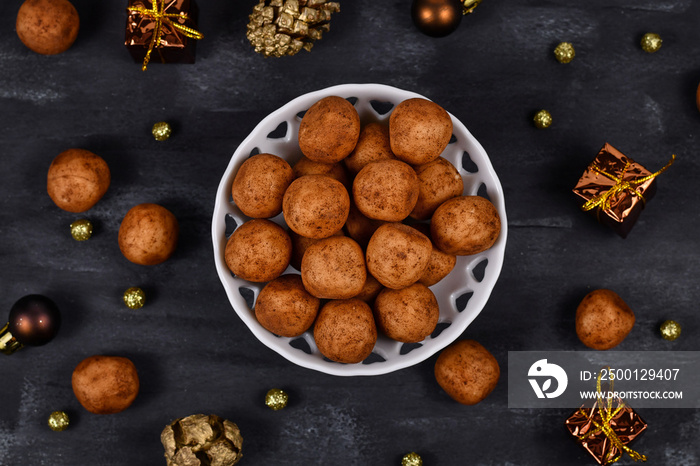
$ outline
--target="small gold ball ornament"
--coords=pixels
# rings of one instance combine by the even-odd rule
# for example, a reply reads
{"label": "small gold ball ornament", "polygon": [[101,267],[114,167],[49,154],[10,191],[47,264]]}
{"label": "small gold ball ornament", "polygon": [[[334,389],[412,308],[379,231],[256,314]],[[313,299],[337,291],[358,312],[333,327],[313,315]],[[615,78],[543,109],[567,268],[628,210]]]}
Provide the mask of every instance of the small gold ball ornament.
{"label": "small gold ball ornament", "polygon": [[81,219],[75,221],[70,224],[71,234],[74,240],[79,241],[83,241],[87,240],[92,236],[93,230],[93,225],[89,220],[85,219]]}
{"label": "small gold ball ornament", "polygon": [[55,411],[50,414],[48,421],[48,426],[54,431],[60,432],[65,430],[68,428],[70,421],[69,416],[63,411]]}
{"label": "small gold ball ornament", "polygon": [[662,43],[662,39],[658,34],[654,33],[645,33],[641,40],[641,47],[645,52],[649,53],[653,53],[657,51],[661,48]]}
{"label": "small gold ball ornament", "polygon": [[165,122],[166,121],[162,121],[154,124],[152,129],[152,133],[154,137],[157,141],[165,141],[170,137],[172,133],[172,129],[169,123]]}
{"label": "small gold ball ornament", "polygon": [[273,388],[268,391],[265,398],[265,404],[271,409],[276,411],[282,409],[286,407],[288,402],[288,394],[284,390]]}
{"label": "small gold ball ornament", "polygon": [[533,119],[535,126],[540,129],[545,129],[551,126],[553,120],[551,114],[546,110],[542,109],[536,113]]}
{"label": "small gold ball ornament", "polygon": [[676,340],[680,336],[681,332],[681,328],[680,324],[675,321],[671,320],[667,320],[661,324],[660,329],[661,335],[665,340],[672,341]]}
{"label": "small gold ball ornament", "polygon": [[569,63],[574,59],[575,55],[575,50],[572,44],[568,42],[560,42],[554,50],[554,54],[557,60],[561,63],[565,64]]}
{"label": "small gold ball ornament", "polygon": [[423,466],[423,462],[421,456],[414,452],[412,452],[403,456],[401,464],[403,466]]}
{"label": "small gold ball ornament", "polygon": [[131,309],[138,309],[144,306],[145,302],[145,293],[141,288],[137,287],[131,287],[125,291],[123,296],[123,300],[127,307]]}

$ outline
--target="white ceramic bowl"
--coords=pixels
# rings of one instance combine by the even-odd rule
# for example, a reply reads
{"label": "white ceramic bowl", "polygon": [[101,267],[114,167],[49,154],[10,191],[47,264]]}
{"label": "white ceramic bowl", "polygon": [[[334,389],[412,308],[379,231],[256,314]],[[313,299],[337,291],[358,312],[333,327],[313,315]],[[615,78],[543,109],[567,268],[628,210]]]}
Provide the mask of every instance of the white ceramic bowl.
{"label": "white ceramic bowl", "polygon": [[[442,281],[431,287],[439,302],[440,314],[438,327],[432,335],[419,344],[403,344],[380,335],[371,356],[362,363],[354,364],[337,363],[324,358],[316,348],[311,330],[296,338],[278,337],[265,329],[258,323],[249,303],[253,303],[264,284],[252,283],[233,276],[225,263],[224,254],[227,238],[232,232],[233,219],[238,226],[248,220],[232,201],[231,186],[238,168],[253,153],[271,153],[286,159],[292,166],[301,156],[297,136],[299,124],[304,111],[323,97],[334,95],[349,99],[355,105],[363,124],[374,121],[387,122],[392,108],[403,100],[421,96],[415,93],[380,84],[346,84],[327,88],[300,96],[273,112],[261,121],[235,151],[218,187],[212,223],[213,248],[216,267],[233,309],[260,341],[293,363],[329,374],[344,376],[384,374],[422,362],[457,339],[480,312],[486,303],[501,271],[504,256],[507,233],[507,222],[502,188],[484,149],[459,120],[452,115],[454,137],[441,155],[456,166],[464,180],[464,195],[486,195],[498,210],[501,221],[501,233],[493,247],[480,254],[458,257],[454,270]],[[465,153],[472,162],[464,169],[462,161]],[[284,226],[284,219],[281,214],[271,220]],[[300,273],[291,267],[284,273]]]}

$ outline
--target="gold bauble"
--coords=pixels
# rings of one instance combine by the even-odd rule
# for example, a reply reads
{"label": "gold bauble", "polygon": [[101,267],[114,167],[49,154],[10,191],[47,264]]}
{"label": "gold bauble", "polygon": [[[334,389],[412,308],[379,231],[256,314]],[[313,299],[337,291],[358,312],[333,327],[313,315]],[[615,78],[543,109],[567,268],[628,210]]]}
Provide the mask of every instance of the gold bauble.
{"label": "gold bauble", "polygon": [[403,466],[423,466],[423,462],[421,456],[414,452],[412,452],[403,456],[401,464]]}
{"label": "gold bauble", "polygon": [[535,126],[540,129],[545,129],[551,126],[553,120],[551,114],[546,110],[542,109],[536,113],[533,119]]}
{"label": "gold bauble", "polygon": [[288,394],[284,390],[273,388],[268,391],[265,398],[265,403],[270,409],[274,410],[278,410],[282,409],[286,407],[288,402]]}
{"label": "gold bauble", "polygon": [[575,50],[572,44],[568,42],[560,42],[554,50],[554,54],[557,60],[561,63],[565,64],[570,63],[574,59],[575,55]]}
{"label": "gold bauble", "polygon": [[154,124],[152,129],[152,133],[154,137],[157,141],[165,141],[170,137],[172,133],[172,129],[169,123],[165,122],[166,121],[162,121]]}
{"label": "gold bauble", "polygon": [[645,52],[649,53],[653,53],[657,51],[661,48],[662,43],[662,39],[658,34],[654,33],[645,33],[641,40],[641,47]]}
{"label": "gold bauble", "polygon": [[145,295],[144,291],[140,288],[136,287],[132,287],[127,289],[124,293],[123,298],[124,303],[131,309],[138,309],[144,306],[145,302]]}
{"label": "gold bauble", "polygon": [[69,416],[63,411],[55,411],[50,414],[48,420],[48,424],[51,429],[58,432],[66,430],[68,428],[70,421]]}
{"label": "gold bauble", "polygon": [[92,236],[93,230],[93,225],[89,220],[85,219],[81,219],[75,221],[71,223],[70,227],[71,231],[71,236],[77,241],[83,241],[87,240]]}
{"label": "gold bauble", "polygon": [[675,321],[671,320],[667,320],[661,324],[660,328],[661,336],[666,340],[671,341],[676,340],[680,336],[681,332],[681,328],[680,324]]}

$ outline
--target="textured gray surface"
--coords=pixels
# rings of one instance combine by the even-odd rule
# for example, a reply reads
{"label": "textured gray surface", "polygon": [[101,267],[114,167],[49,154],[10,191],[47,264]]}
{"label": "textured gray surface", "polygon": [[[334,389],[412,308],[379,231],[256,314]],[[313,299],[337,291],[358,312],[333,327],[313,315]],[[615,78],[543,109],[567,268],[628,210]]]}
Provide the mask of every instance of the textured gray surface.
{"label": "textured gray surface", "polygon": [[[379,82],[418,92],[436,101],[461,120],[485,147],[504,187],[510,228],[503,273],[485,310],[463,334],[489,347],[505,369],[509,350],[584,350],[574,333],[574,308],[589,289],[613,288],[635,311],[638,323],[618,350],[698,350],[697,287],[699,172],[697,156],[700,116],[693,101],[700,74],[698,63],[700,4],[687,0],[652,1],[486,0],[448,38],[434,39],[419,34],[410,21],[410,1],[345,0],[327,35],[311,52],[284,59],[265,59],[253,53],[243,33],[253,1],[200,0],[200,30],[207,36],[199,43],[196,65],[152,66],[143,74],[122,45],[126,1],[73,0],[83,22],[77,42],[64,54],[46,58],[28,51],[15,36],[14,21],[20,0],[4,0],[0,5],[0,310],[27,293],[42,293],[54,298],[64,313],[64,326],[50,346],[25,349],[0,361],[0,465],[163,465],[159,433],[171,419],[198,412],[214,413],[237,422],[244,435],[244,465],[323,464],[394,465],[406,451],[419,451],[426,465],[592,465],[585,452],[568,439],[562,424],[568,410],[508,410],[506,371],[489,399],[473,407],[458,406],[439,389],[432,376],[434,357],[417,366],[379,377],[338,378],[295,367],[257,341],[232,311],[214,269],[209,225],[217,183],[236,147],[261,118],[299,94],[345,82]],[[680,159],[659,180],[659,191],[626,241],[579,212],[570,188],[605,141],[654,170],[676,152]],[[103,156],[113,171],[109,193],[86,215],[96,224],[96,235],[84,244],[71,240],[68,225],[79,216],[58,210],[45,193],[46,170],[54,156],[70,147],[83,147]],[[142,390],[133,407],[121,414],[97,417],[83,410],[72,395],[69,375],[80,360],[95,353],[129,356],[140,370]],[[162,203],[180,219],[181,241],[170,261],[155,267],[134,266],[121,256],[116,241],[119,223],[129,207],[141,202]],[[643,410],[649,429],[636,445],[654,464],[692,465],[700,463],[700,412],[686,410]],[[287,388],[292,400],[288,409],[273,413],[261,401],[270,387]],[[148,307],[132,312],[120,302],[122,290],[137,285],[147,290]],[[684,335],[673,344],[662,340],[655,329],[667,317],[682,322]],[[66,409],[74,420],[69,430],[55,434],[45,425],[49,412]],[[567,66],[554,61],[551,50],[562,40],[574,42],[578,56]],[[150,137],[150,126],[161,119],[175,123],[174,137],[160,144]],[[640,51],[639,38],[651,30],[664,38],[663,48],[653,56]],[[535,130],[530,117],[542,107],[553,114],[554,125],[546,131]]]}

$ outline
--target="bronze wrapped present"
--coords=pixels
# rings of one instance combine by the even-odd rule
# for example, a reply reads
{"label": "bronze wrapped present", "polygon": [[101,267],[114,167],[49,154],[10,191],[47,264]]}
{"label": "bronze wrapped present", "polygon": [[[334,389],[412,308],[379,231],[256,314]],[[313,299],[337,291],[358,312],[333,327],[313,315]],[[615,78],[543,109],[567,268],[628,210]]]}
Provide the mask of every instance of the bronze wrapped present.
{"label": "bronze wrapped present", "polygon": [[143,63],[142,68],[144,72],[152,57],[156,56],[161,63],[194,63],[195,57],[196,39],[200,39],[204,36],[196,30],[197,24],[198,9],[194,0],[129,0],[125,43],[135,61]]}
{"label": "bronze wrapped present", "polygon": [[601,388],[601,375],[598,375],[597,388],[598,399],[591,408],[581,407],[566,419],[565,426],[578,443],[592,455],[599,464],[604,466],[616,462],[626,453],[635,461],[646,461],[647,457],[631,449],[628,445],[637,438],[647,428],[647,424],[632,408],[628,406],[619,398],[604,395],[613,392],[613,385],[611,380],[609,388],[604,391]]}
{"label": "bronze wrapped present", "polygon": [[594,160],[586,169],[572,191],[585,201],[582,207],[583,211],[595,211],[599,221],[609,226],[623,238],[627,236],[636,222],[646,202],[652,198],[656,191],[655,178],[666,170],[675,161],[675,154],[671,159],[662,169],[654,173],[627,157],[608,143],[606,143]]}

